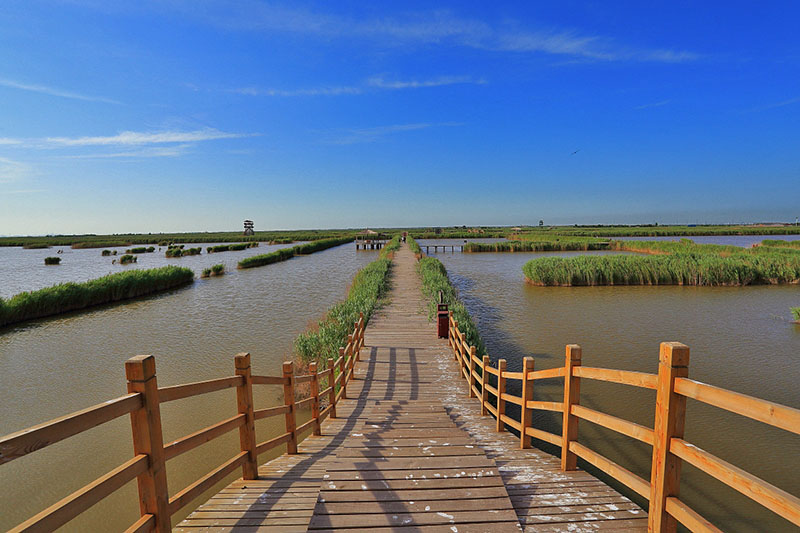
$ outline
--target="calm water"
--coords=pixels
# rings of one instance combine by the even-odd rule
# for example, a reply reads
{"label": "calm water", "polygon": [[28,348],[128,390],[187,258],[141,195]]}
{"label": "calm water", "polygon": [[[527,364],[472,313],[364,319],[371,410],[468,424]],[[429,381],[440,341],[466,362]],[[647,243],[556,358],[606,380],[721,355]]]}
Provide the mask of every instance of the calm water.
{"label": "calm water", "polygon": [[[800,286],[720,287],[536,287],[526,284],[520,267],[531,258],[549,255],[571,256],[578,253],[439,254],[478,325],[492,359],[506,358],[510,370],[519,370],[523,356],[534,356],[536,370],[563,366],[565,343],[579,343],[583,346],[583,365],[656,372],[660,341],[679,341],[691,346],[689,377],[800,409],[800,326],[790,323],[789,307],[800,305]],[[686,437],[691,442],[793,494],[800,495],[800,440],[794,435],[689,400]],[[680,496],[724,531],[797,531],[793,526],[690,466],[684,465]],[[583,380],[581,404],[652,427],[655,392]],[[578,440],[648,480],[651,448],[582,420]],[[536,382],[535,398],[561,401],[563,388],[555,382]],[[560,434],[560,418],[547,413],[535,419],[540,426]]]}
{"label": "calm water", "polygon": [[[34,290],[65,282],[80,282],[127,270],[154,268],[169,265],[184,266],[193,269],[198,276],[202,270],[216,264],[223,263],[228,273],[235,272],[238,261],[246,257],[267,253],[283,248],[295,246],[300,243],[273,245],[261,244],[257,247],[244,250],[207,254],[206,247],[224,243],[203,243],[199,244],[186,244],[185,248],[202,247],[203,251],[201,255],[172,258],[165,258],[166,247],[156,247],[156,252],[137,254],[137,262],[125,265],[112,263],[132,247],[113,247],[108,249],[117,252],[117,256],[101,256],[102,249],[72,249],[63,245],[46,249],[35,249],[27,250],[20,247],[0,247],[0,297],[7,298],[24,291]],[[50,256],[61,257],[61,265],[44,265],[44,258]]]}
{"label": "calm water", "polygon": [[[155,354],[158,380],[162,386],[233,375],[235,352],[250,351],[255,374],[279,375],[281,362],[289,356],[293,339],[324,314],[326,309],[343,298],[355,272],[377,256],[377,252],[355,250],[350,244],[264,267],[232,272],[219,278],[197,280],[193,286],[131,303],[104,307],[0,330],[0,434],[5,434],[125,394],[124,361],[135,354]],[[0,467],[0,530],[6,530],[132,457],[129,419],[124,417]],[[162,405],[165,443],[236,414],[235,391],[231,389]],[[170,493],[174,494],[238,452],[238,433],[234,431],[168,462],[167,468]],[[63,528],[68,531],[123,531],[139,514],[134,481]],[[256,422],[259,443],[283,432],[282,416]],[[255,406],[264,407],[278,404],[283,397],[279,386],[258,386]],[[210,264],[223,261],[232,269],[245,252],[227,252],[213,255]],[[0,248],[0,259],[7,254],[27,254],[41,251]],[[139,266],[147,266],[156,254],[145,254]],[[264,253],[270,249],[264,245],[248,252]],[[99,250],[90,250],[91,257],[100,261]],[[193,257],[175,260],[188,266]],[[197,272],[201,263],[191,265]]]}

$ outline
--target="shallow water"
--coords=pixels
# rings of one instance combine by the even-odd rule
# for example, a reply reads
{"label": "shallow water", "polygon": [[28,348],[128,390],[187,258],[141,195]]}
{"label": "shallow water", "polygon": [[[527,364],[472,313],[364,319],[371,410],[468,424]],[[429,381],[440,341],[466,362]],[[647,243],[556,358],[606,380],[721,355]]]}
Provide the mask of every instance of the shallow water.
{"label": "shallow water", "polygon": [[[35,290],[66,282],[82,282],[109,274],[135,269],[145,269],[173,265],[191,268],[198,277],[203,269],[222,262],[229,273],[236,270],[237,263],[244,258],[298,245],[299,243],[269,245],[261,243],[259,247],[251,248],[240,251],[231,251],[207,254],[206,247],[228,243],[212,243],[186,244],[184,248],[202,247],[202,254],[176,258],[165,258],[166,247],[156,247],[155,252],[136,254],[138,262],[125,265],[118,264],[118,259],[128,249],[137,246],[125,247],[113,247],[107,249],[118,252],[116,256],[101,256],[103,248],[83,249],[72,249],[67,246],[58,246],[47,249],[24,249],[20,247],[0,247],[0,297],[7,298],[24,291]],[[44,258],[49,256],[61,257],[61,265],[44,265]]]}
{"label": "shallow water", "polygon": [[731,235],[727,236],[723,235],[715,236],[687,236],[689,237],[675,236],[641,237],[614,237],[615,240],[631,240],[654,241],[678,241],[684,238],[688,238],[698,244],[708,244],[731,245],[749,248],[765,239],[776,240],[795,241],[800,240],[800,235],[795,234],[793,235],[776,235],[772,236],[754,235]]}
{"label": "shallow water", "polygon": [[[536,287],[525,283],[521,266],[532,257],[577,255],[582,252],[554,253],[438,253],[476,322],[492,359],[507,358],[509,370],[519,370],[523,356],[534,356],[536,370],[563,366],[566,343],[578,343],[583,347],[583,365],[657,373],[659,342],[680,341],[691,347],[690,377],[698,380],[800,409],[800,325],[791,324],[789,308],[800,304],[800,287],[794,285],[741,287]],[[800,437],[690,400],[686,428],[687,440],[793,494],[800,496]],[[789,523],[690,466],[684,465],[680,497],[725,531],[794,531]],[[581,404],[652,427],[655,392],[583,380]],[[579,441],[649,480],[651,447],[584,421],[580,422]],[[535,383],[535,399],[561,401],[562,385],[556,380]],[[560,434],[560,415],[536,413],[537,426]]]}
{"label": "shallow water", "polygon": [[[293,339],[324,314],[331,305],[343,299],[356,270],[377,257],[377,251],[357,251],[349,244],[267,266],[228,273],[221,277],[197,280],[192,286],[141,300],[36,321],[0,330],[0,436],[125,394],[124,361],[137,354],[153,354],[156,358],[158,383],[163,386],[233,375],[235,353],[250,351],[254,374],[280,375],[280,363],[290,355]],[[8,529],[132,457],[129,418],[121,418],[0,467],[0,520],[0,530]],[[231,389],[162,405],[162,415],[165,443],[236,414],[235,390]],[[172,495],[233,456],[239,449],[238,435],[235,430],[167,463],[168,484]],[[134,481],[63,528],[68,531],[122,531],[138,517],[136,485]],[[282,401],[282,392],[278,386],[257,386],[256,408],[273,406]],[[259,443],[283,432],[283,416],[256,422]],[[236,263],[243,252],[212,253],[213,262]],[[263,245],[247,252],[265,253],[269,248]],[[175,260],[186,265],[193,257]],[[12,249],[0,248],[0,256]],[[242,474],[237,471],[227,481]]]}

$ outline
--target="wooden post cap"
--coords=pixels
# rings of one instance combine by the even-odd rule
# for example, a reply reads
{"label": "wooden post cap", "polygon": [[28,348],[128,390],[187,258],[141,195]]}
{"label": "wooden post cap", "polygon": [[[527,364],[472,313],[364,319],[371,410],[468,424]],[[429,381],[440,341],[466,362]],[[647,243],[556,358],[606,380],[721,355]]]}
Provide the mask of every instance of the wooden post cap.
{"label": "wooden post cap", "polygon": [[339,351],[340,356],[343,356],[345,351],[345,348],[340,346]]}
{"label": "wooden post cap", "polygon": [[126,360],[125,365],[126,377],[128,381],[146,381],[154,377],[156,372],[155,365],[155,358],[151,355],[138,355]]}
{"label": "wooden post cap", "polygon": [[567,358],[573,361],[581,361],[582,349],[579,344],[567,344],[566,347],[566,354]]}
{"label": "wooden post cap", "polygon": [[673,367],[687,367],[689,364],[689,347],[686,345],[679,342],[662,342],[660,345],[660,355],[659,359],[660,363]]}
{"label": "wooden post cap", "polygon": [[283,363],[282,368],[284,374],[292,374],[293,372],[294,366],[293,362],[288,361]]}
{"label": "wooden post cap", "polygon": [[313,362],[309,363],[309,370],[311,374],[316,373],[317,369],[317,364],[316,362]]}
{"label": "wooden post cap", "polygon": [[246,369],[251,366],[250,359],[250,353],[240,353],[235,355],[235,369]]}

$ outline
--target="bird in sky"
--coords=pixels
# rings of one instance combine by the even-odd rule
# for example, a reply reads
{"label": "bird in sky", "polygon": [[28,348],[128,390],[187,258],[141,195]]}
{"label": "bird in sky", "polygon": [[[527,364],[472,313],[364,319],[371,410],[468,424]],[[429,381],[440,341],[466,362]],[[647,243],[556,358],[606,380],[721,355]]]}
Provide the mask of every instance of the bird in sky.
{"label": "bird in sky", "polygon": [[579,148],[578,150],[575,150],[574,153],[573,151],[571,155],[573,155],[577,154],[580,150]]}

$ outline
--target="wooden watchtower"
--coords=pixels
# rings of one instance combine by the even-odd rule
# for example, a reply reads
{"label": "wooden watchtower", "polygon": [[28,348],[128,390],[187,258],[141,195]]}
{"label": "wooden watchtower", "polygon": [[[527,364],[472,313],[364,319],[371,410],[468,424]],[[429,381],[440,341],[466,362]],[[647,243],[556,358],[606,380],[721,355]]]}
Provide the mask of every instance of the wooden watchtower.
{"label": "wooden watchtower", "polygon": [[254,235],[254,222],[251,220],[244,220],[244,230],[243,235],[247,236],[251,236]]}

